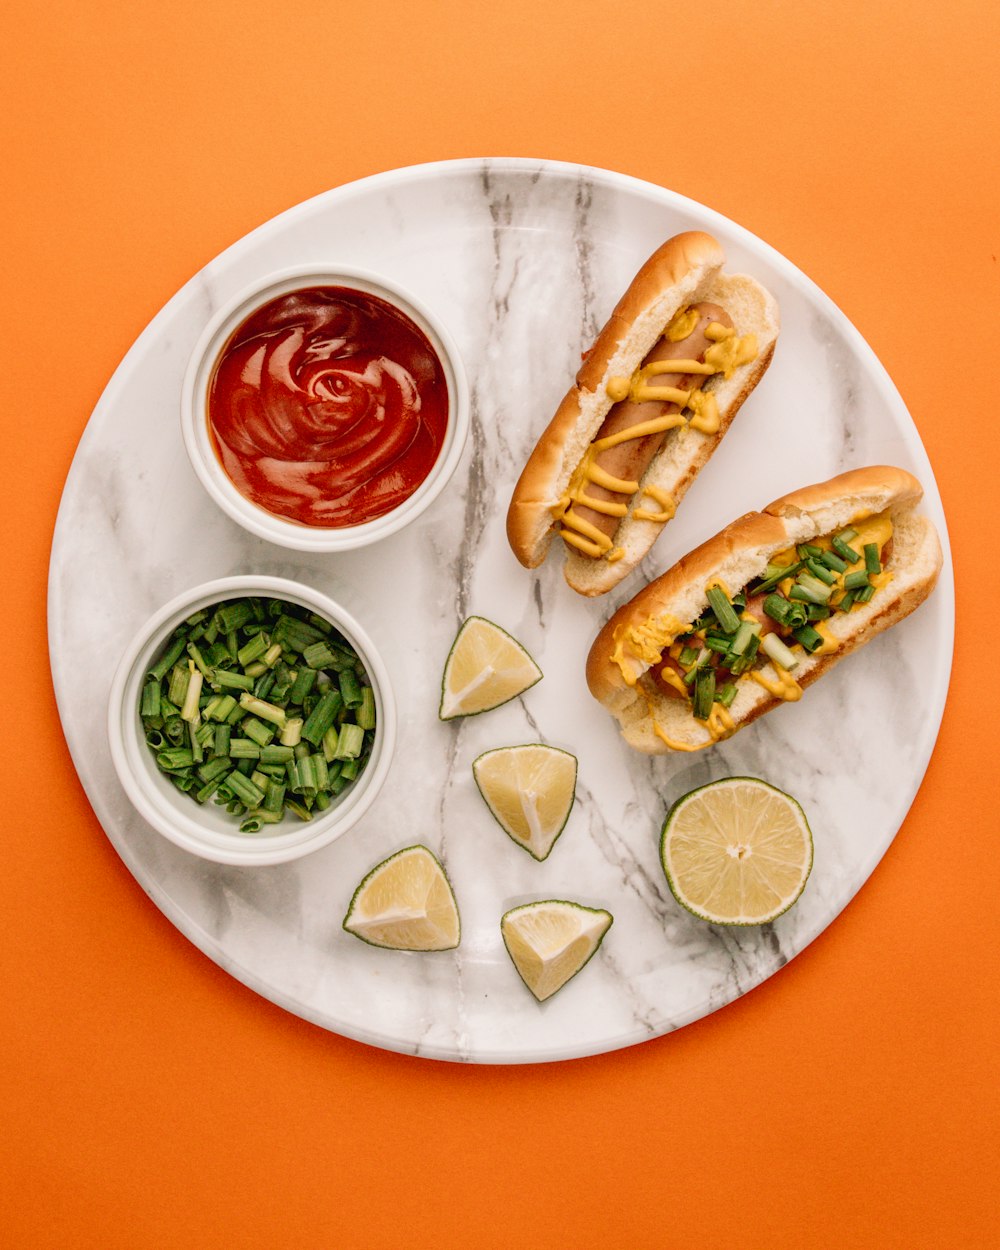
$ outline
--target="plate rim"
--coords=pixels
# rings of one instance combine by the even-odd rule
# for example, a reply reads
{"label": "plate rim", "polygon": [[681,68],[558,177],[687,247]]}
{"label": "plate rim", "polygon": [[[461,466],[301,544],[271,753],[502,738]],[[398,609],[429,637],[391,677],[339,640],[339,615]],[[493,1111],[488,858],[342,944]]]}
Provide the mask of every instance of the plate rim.
{"label": "plate rim", "polygon": [[290,224],[322,203],[346,202],[380,188],[462,174],[529,173],[540,180],[549,174],[603,185],[670,208],[712,226],[720,226],[752,251],[763,251],[775,268],[838,325],[856,357],[860,357],[889,407],[902,413],[925,463],[938,505],[943,562],[935,597],[945,606],[947,656],[941,686],[933,700],[934,731],[911,773],[911,787],[891,836],[861,866],[858,885],[837,895],[832,916],[814,929],[810,927],[786,963],[797,957],[838,918],[866,884],[899,833],[924,780],[940,734],[954,661],[955,621],[954,573],[947,520],[937,480],[919,429],[899,391],[874,350],[840,306],[802,270],[767,241],[719,211],[667,187],[616,170],[569,161],[513,156],[478,156],[423,162],[375,172],[317,193],[266,219],[211,258],[185,281],[142,328],[116,366],[89,415],[66,472],[52,533],[47,582],[46,620],[50,674],[60,726],[76,773],[97,822],[132,878],[182,936],[229,975],[266,1000],[317,1027],[353,1041],[413,1058],[501,1066],[554,1062],[610,1053],[667,1035],[740,999],[781,971],[776,967],[743,991],[714,1008],[709,997],[673,1019],[669,1027],[656,1032],[639,1027],[608,1042],[553,1047],[518,1053],[480,1049],[467,1055],[448,1047],[416,1043],[339,1022],[335,1025],[304,1003],[296,1002],[227,954],[213,936],[201,929],[195,936],[188,918],[161,887],[159,881],[140,872],[126,844],[106,828],[77,759],[76,734],[67,729],[60,694],[62,674],[54,623],[58,593],[56,565],[64,528],[63,517],[69,483],[94,434],[95,417],[116,398],[131,359],[141,352],[173,308],[208,269],[224,261],[236,260],[277,223]]}

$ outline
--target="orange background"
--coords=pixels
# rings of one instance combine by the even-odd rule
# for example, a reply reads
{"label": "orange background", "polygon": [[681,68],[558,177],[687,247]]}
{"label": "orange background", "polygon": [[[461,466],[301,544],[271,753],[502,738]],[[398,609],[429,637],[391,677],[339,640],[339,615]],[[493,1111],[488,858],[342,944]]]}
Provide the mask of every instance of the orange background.
{"label": "orange background", "polygon": [[[936,1247],[996,1245],[997,1037],[996,767],[988,708],[1000,695],[990,662],[1000,610],[996,556],[998,189],[997,7],[982,0],[851,0],[729,5],[513,0],[476,10],[470,0],[402,4],[195,0],[158,4],[13,1],[0,45],[3,140],[3,493],[7,598],[0,969],[2,999],[0,1241],[19,1247],[511,1247]],[[90,410],[128,346],[160,306],[207,260],[263,220],[311,195],[368,173],[421,161],[483,154],[544,156],[610,167],[669,186],[735,218],[788,255],[842,306],[876,350],[908,402],[938,475],[954,542],[959,618],[954,679],[937,750],[912,812],[878,871],[842,917],[793,964],[742,1001],[678,1033],[617,1054],[533,1069],[463,1068],[381,1054],[290,1017],[228,977],[176,933],[122,866],[89,809],[64,745],[51,693],[45,637],[46,564],[60,490]]]}

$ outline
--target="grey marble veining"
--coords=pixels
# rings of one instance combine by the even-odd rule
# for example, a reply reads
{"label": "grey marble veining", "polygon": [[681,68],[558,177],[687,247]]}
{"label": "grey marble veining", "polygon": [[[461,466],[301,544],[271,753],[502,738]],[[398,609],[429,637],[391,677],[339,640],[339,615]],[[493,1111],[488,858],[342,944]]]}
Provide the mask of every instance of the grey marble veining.
{"label": "grey marble veining", "polygon": [[[698,755],[648,759],[629,751],[583,685],[582,664],[594,634],[619,601],[732,518],[792,488],[859,464],[886,461],[912,469],[927,488],[926,508],[944,530],[940,504],[923,448],[898,396],[862,340],[825,298],[788,263],[738,228],[670,193],[620,177],[566,166],[498,160],[415,168],[341,188],[269,222],[215,260],[172,300],[135,344],[93,414],[70,473],[56,530],[50,580],[50,632],[55,685],[70,750],[98,818],[131,871],[176,925],[222,967],[286,1008],[345,1035],[414,1054],[471,1061],[547,1060],[620,1047],[661,1034],[726,1004],[780,968],[834,919],[876,866],[908,809],[933,747],[949,678],[953,609],[950,562],[935,597],[908,621],[853,657],[804,697],[716,748]],[[252,571],[296,577],[341,600],[369,629],[386,660],[400,705],[400,740],[391,779],[364,821],[343,841],[292,865],[247,870],[206,863],[174,847],[140,821],[117,784],[104,739],[104,710],[115,660],[142,621],[176,592],[214,576]],[[196,336],[218,304],[267,270],[314,261],[338,261],[382,271],[413,291],[448,323],[464,355],[472,386],[473,432],[452,486],[410,529],[364,551],[309,559],[246,535],[207,500],[184,456],[177,417],[181,379]],[[731,268],[755,273],[780,300],[783,329],[772,367],[642,568],[602,602],[583,601],[565,587],[557,558],[530,575],[514,562],[503,535],[506,504],[517,473],[588,345],[635,269],[663,237],[691,226],[710,229],[724,242]],[[800,903],[771,927],[729,931],[702,924],[673,903],[658,863],[658,834],[668,805],[682,793],[719,776],[759,775],[800,798],[817,843],[814,870]],[[342,932],[341,921],[356,882],[378,859],[418,840],[443,855],[459,900],[464,936],[456,953],[420,956],[374,950]],[[574,751],[580,761],[577,805],[549,860],[539,865],[502,835],[471,780],[472,759],[490,747],[539,740]],[[616,919],[597,959],[567,988],[541,1007],[525,991],[504,952],[497,925],[504,909],[538,897],[565,897],[608,908]],[[442,725],[436,716],[441,668],[458,624],[470,612],[496,620],[526,644],[546,675],[524,698],[484,716]]]}

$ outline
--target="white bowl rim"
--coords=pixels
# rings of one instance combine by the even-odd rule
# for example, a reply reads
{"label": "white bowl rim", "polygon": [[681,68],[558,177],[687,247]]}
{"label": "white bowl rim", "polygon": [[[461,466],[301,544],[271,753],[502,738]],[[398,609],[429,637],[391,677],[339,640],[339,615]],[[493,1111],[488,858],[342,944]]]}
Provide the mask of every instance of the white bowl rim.
{"label": "white bowl rim", "polygon": [[[224,303],[209,319],[197,341],[188,362],[181,391],[181,433],[191,465],[207,493],[224,512],[250,532],[273,543],[300,551],[325,553],[350,550],[367,545],[398,532],[424,512],[442,492],[454,474],[467,443],[471,422],[468,380],[460,351],[446,324],[413,293],[374,270],[329,262],[283,267],[260,276]],[[346,286],[383,299],[408,316],[427,336],[443,367],[450,408],[443,446],[427,477],[408,498],[385,515],[359,525],[331,528],[302,526],[271,513],[244,497],[219,464],[207,433],[206,395],[208,376],[227,337],[258,308],[285,291],[307,286]]]}
{"label": "white bowl rim", "polygon": [[[395,702],[387,670],[369,635],[349,612],[327,596],[305,584],[284,578],[261,575],[239,575],[211,580],[180,593],[154,613],[134,634],[113,677],[108,705],[107,730],[112,763],[128,797],[143,818],[174,844],[203,858],[225,864],[257,866],[287,862],[323,848],[344,835],[370,808],[387,778],[394,752],[397,722]],[[224,599],[253,595],[283,598],[309,608],[330,621],[354,647],[365,665],[376,699],[376,736],[368,764],[337,806],[286,833],[265,834],[217,833],[207,829],[197,820],[198,807],[182,792],[169,793],[152,783],[149,750],[139,733],[138,697],[148,660],[176,624],[201,607]]]}

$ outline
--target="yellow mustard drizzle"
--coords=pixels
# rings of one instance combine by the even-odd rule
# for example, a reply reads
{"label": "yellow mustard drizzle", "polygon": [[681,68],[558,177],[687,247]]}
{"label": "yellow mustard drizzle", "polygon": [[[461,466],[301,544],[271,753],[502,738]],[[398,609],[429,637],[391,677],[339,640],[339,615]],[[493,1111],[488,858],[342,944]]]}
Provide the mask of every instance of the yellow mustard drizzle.
{"label": "yellow mustard drizzle", "polygon": [[688,689],[683,679],[677,672],[677,671],[668,665],[664,665],[659,674],[662,680],[667,684],[671,686],[686,698],[689,697]]}
{"label": "yellow mustard drizzle", "polygon": [[788,671],[775,661],[770,661],[778,676],[776,680],[769,679],[763,672],[751,669],[747,675],[775,697],[782,700],[792,702],[797,701],[801,698],[803,693],[802,689]]}
{"label": "yellow mustard drizzle", "polygon": [[721,422],[717,399],[714,393],[700,390],[691,392],[688,405],[693,414],[689,420],[690,427],[707,434],[713,434],[718,432]]}
{"label": "yellow mustard drizzle", "polygon": [[[721,421],[716,396],[695,386],[689,390],[653,384],[653,379],[665,374],[721,375],[728,379],[736,368],[755,359],[758,353],[756,335],[737,336],[733,329],[712,321],[704,331],[711,344],[703,361],[676,359],[655,362],[639,367],[631,377],[613,376],[607,380],[606,393],[613,404],[629,399],[636,403],[657,401],[677,404],[683,411],[650,420],[592,442],[572,477],[566,493],[551,510],[562,537],[572,547],[593,558],[620,559],[625,552],[595,526],[575,515],[574,506],[587,507],[603,515],[625,517],[628,504],[598,501],[586,493],[590,481],[617,495],[633,497],[640,484],[605,473],[595,462],[597,453],[622,443],[688,425],[707,435],[717,434]],[[669,342],[681,342],[692,334],[700,318],[695,308],[689,307],[677,311],[662,334]],[[640,505],[633,514],[639,519],[664,523],[674,516],[675,503],[666,493],[650,487],[643,491],[661,506],[657,512]],[[690,411],[689,420],[682,412]]]}
{"label": "yellow mustard drizzle", "polygon": [[678,634],[684,632],[684,623],[668,613],[659,618],[649,617],[645,621],[627,628],[618,627],[614,633],[614,647],[610,658],[619,668],[627,685],[634,686],[638,676],[626,660],[625,651],[626,645],[630,650],[632,656],[647,667],[656,662]]}
{"label": "yellow mustard drizzle", "polygon": [[[664,332],[664,337],[671,342],[681,342],[692,334],[699,321],[699,315],[695,307],[687,307],[677,311],[668,324]],[[713,326],[718,324],[712,322]]]}
{"label": "yellow mustard drizzle", "polygon": [[635,519],[664,523],[670,520],[675,514],[676,504],[671,494],[659,487],[651,484],[647,484],[642,487],[642,494],[652,499],[659,507],[658,512],[641,506],[634,509],[633,515]]}
{"label": "yellow mustard drizzle", "polygon": [[813,624],[813,627],[823,640],[822,644],[812,654],[818,656],[832,653],[839,649],[840,643],[829,631],[829,625],[827,621],[818,621]]}
{"label": "yellow mustard drizzle", "polygon": [[654,713],[652,699],[648,692],[640,688],[647,704],[647,709],[655,733],[671,750],[683,752],[694,752],[731,736],[738,730],[728,710],[720,704],[714,704],[708,720],[704,724],[708,737],[706,741],[699,743],[686,743],[670,738],[656,718]]}

